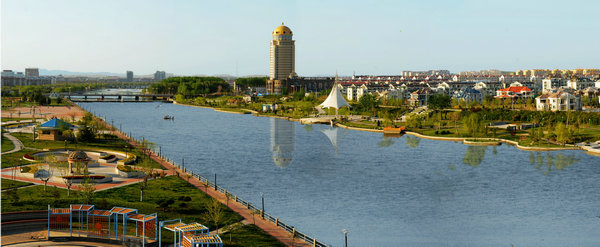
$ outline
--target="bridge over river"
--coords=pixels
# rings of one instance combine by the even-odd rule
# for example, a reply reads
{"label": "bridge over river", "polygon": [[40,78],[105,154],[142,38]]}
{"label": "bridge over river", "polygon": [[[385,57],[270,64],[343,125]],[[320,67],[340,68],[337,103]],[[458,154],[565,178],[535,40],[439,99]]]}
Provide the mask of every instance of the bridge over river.
{"label": "bridge over river", "polygon": [[60,95],[74,102],[138,102],[161,101],[171,101],[175,95],[172,94],[103,94],[99,93],[95,94],[86,93],[74,94],[65,93]]}

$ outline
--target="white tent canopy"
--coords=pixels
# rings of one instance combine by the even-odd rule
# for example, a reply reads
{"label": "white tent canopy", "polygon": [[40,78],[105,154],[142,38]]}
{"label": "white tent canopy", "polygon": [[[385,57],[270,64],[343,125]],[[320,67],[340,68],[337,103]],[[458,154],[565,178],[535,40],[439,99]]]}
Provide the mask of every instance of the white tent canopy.
{"label": "white tent canopy", "polygon": [[337,109],[338,109],[344,106],[350,107],[350,106],[344,98],[339,90],[337,86],[337,81],[336,81],[333,86],[331,92],[325,101],[318,106],[324,108],[329,108],[331,107]]}

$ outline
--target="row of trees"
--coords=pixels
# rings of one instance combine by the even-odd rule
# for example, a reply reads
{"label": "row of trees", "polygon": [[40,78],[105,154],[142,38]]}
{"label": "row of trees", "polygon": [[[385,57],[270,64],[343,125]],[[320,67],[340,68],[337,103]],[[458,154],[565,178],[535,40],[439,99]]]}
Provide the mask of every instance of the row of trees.
{"label": "row of trees", "polygon": [[243,89],[249,87],[264,87],[266,84],[267,77],[245,77],[243,78],[237,78],[235,81],[236,86]]}
{"label": "row of trees", "polygon": [[162,80],[161,82],[152,84],[149,86],[148,91],[152,93],[163,94],[180,94],[185,96],[194,95],[212,94],[212,93],[229,91],[229,84],[221,78],[215,77],[173,77]]}

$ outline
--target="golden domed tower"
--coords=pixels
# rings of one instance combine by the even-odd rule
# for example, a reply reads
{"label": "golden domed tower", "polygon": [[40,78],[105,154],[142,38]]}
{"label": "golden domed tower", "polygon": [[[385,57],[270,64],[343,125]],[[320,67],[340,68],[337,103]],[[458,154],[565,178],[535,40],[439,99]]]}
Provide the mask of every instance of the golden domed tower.
{"label": "golden domed tower", "polygon": [[270,44],[270,82],[267,83],[267,93],[276,94],[280,94],[282,85],[280,80],[284,80],[295,72],[295,50],[294,41],[292,38],[293,34],[290,28],[283,25],[276,27],[272,34],[272,40]]}

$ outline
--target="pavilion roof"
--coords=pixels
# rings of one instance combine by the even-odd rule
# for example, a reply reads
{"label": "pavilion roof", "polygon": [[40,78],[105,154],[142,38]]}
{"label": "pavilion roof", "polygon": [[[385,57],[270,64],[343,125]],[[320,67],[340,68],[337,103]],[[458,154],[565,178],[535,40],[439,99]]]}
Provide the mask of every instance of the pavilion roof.
{"label": "pavilion roof", "polygon": [[54,118],[38,126],[38,128],[54,129],[58,129],[64,126],[68,127],[69,129],[73,129],[77,127],[64,121],[56,118]]}
{"label": "pavilion roof", "polygon": [[199,236],[195,236],[189,237],[192,243],[222,243],[222,242],[221,238],[217,235],[197,235]]}
{"label": "pavilion roof", "polygon": [[181,226],[186,225],[186,224],[182,222],[179,222],[177,223],[166,225],[163,227],[165,228],[172,231],[175,231],[177,227]]}
{"label": "pavilion roof", "polygon": [[93,210],[89,212],[90,215],[107,216],[111,215],[110,214],[110,211],[106,210]]}
{"label": "pavilion roof", "polygon": [[192,223],[190,224],[189,224],[177,227],[176,229],[182,231],[197,231],[205,230],[209,229],[205,226],[201,224],[197,223]]}
{"label": "pavilion roof", "polygon": [[136,212],[137,212],[137,209],[124,208],[120,207],[113,207],[110,211],[111,215],[112,213],[125,214]]}
{"label": "pavilion roof", "polygon": [[55,209],[51,209],[51,214],[69,214],[71,213],[71,209],[69,208],[53,208]]}
{"label": "pavilion roof", "polygon": [[333,108],[338,109],[344,106],[349,107],[351,107],[350,106],[342,95],[337,86],[337,80],[336,80],[330,93],[326,100],[322,103],[319,106],[323,108],[328,108],[332,107]]}
{"label": "pavilion roof", "polygon": [[138,214],[134,214],[129,216],[128,217],[128,218],[134,220],[139,221],[143,221],[143,222],[155,219],[156,217],[156,215],[154,214],[150,215]]}
{"label": "pavilion roof", "polygon": [[94,205],[87,205],[79,204],[73,205],[73,203],[70,207],[72,211],[88,211],[93,209],[94,207]]}

